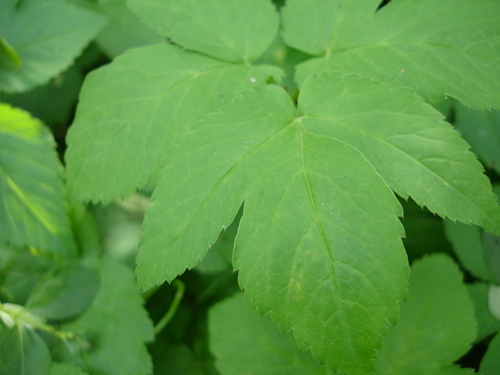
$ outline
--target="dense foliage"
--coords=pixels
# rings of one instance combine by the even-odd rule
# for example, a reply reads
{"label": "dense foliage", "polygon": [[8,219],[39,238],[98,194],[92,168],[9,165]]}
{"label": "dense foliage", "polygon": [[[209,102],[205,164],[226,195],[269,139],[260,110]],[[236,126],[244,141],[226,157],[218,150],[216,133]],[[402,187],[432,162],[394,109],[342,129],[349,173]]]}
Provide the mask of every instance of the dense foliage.
{"label": "dense foliage", "polygon": [[500,365],[500,187],[500,16],[500,3],[495,0],[391,0],[285,0],[127,0],[0,0],[0,374],[112,374],[389,374],[496,374]]}

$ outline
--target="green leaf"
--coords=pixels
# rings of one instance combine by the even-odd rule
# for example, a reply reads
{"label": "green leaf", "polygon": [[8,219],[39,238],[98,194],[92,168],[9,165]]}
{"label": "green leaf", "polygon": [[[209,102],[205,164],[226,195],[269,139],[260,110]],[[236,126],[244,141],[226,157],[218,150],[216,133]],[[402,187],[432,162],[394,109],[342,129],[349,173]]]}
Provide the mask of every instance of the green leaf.
{"label": "green leaf", "polygon": [[99,284],[98,276],[94,270],[77,262],[65,262],[55,266],[41,278],[33,290],[26,306],[28,311],[39,316],[52,320],[64,320],[75,316],[81,313],[90,305],[98,290]]}
{"label": "green leaf", "polygon": [[489,286],[488,297],[488,302],[489,310],[492,316],[498,320],[500,320],[500,286],[495,285],[491,285]]}
{"label": "green leaf", "polygon": [[[403,213],[388,185],[397,192],[408,190],[437,212],[460,216],[465,222],[474,218],[495,229],[499,224],[496,200],[478,162],[450,126],[441,121],[440,115],[411,92],[351,75],[323,74],[311,78],[303,86],[297,110],[283,90],[273,86],[243,92],[240,97],[215,114],[204,117],[168,152],[160,181],[152,199],[154,203],[147,212],[136,270],[141,288],[145,289],[174,278],[197,263],[215,241],[220,230],[230,224],[244,200],[244,211],[236,240],[233,262],[247,296],[262,314],[269,312],[282,331],[293,329],[300,349],[310,349],[316,359],[346,373],[369,371],[373,368],[372,360],[389,323],[398,317],[397,300],[405,297],[407,266],[400,238],[404,234],[397,217]],[[415,186],[425,190],[422,194]]]}
{"label": "green leaf", "polygon": [[463,266],[476,277],[489,281],[492,279],[485,261],[485,255],[482,242],[482,233],[481,228],[473,225],[468,225],[460,223],[454,223],[449,220],[445,220],[445,232],[447,237],[452,244],[455,252]]}
{"label": "green leaf", "polygon": [[144,343],[153,339],[153,327],[142,305],[142,300],[138,292],[133,275],[127,267],[115,261],[105,258],[102,263],[100,277],[101,282],[99,292],[90,307],[76,320],[63,326],[64,330],[76,332],[85,337],[90,344],[90,348],[84,354],[89,373],[93,374],[120,375],[134,375],[149,374],[151,370],[151,362]]}
{"label": "green leaf", "polygon": [[482,237],[484,250],[484,258],[491,277],[492,282],[496,284],[500,284],[500,236],[495,236],[488,233],[483,233]]}
{"label": "green leaf", "polygon": [[485,375],[493,375],[497,374],[500,367],[500,334],[497,334],[488,345],[488,348],[481,362],[479,369],[480,372]]}
{"label": "green leaf", "polygon": [[75,121],[69,131],[67,140],[69,147],[66,155],[69,190],[72,196],[82,200],[102,201],[107,203],[118,197],[124,197],[148,183],[152,186],[156,184],[164,154],[191,125],[206,113],[214,112],[232,99],[235,93],[255,85],[263,85],[269,76],[280,77],[282,73],[276,68],[261,66],[231,65],[169,45],[159,45],[131,50],[114,60],[113,64],[90,73],[83,86]]}
{"label": "green leaf", "polygon": [[21,60],[17,52],[4,38],[0,36],[0,67],[6,68],[8,69],[15,70],[20,66]]}
{"label": "green leaf", "polygon": [[0,101],[11,104],[14,107],[19,107],[31,113],[32,116],[38,118],[48,126],[55,130],[53,134],[61,134],[63,125],[65,129],[70,122],[74,113],[74,108],[77,102],[79,91],[83,83],[83,76],[81,72],[77,67],[73,66],[63,73],[57,76],[45,85],[39,86],[29,91],[15,94],[0,93]]}
{"label": "green leaf", "polygon": [[276,328],[269,316],[263,317],[253,310],[241,292],[232,297],[227,299],[213,306],[209,311],[210,348],[216,357],[216,366],[222,375],[231,374],[254,374],[284,375],[331,374],[327,366],[321,365],[314,360],[310,354],[302,352],[296,345],[292,334],[284,335]]}
{"label": "green leaf", "polygon": [[166,39],[148,27],[141,23],[139,19],[126,5],[126,0],[99,0],[96,10],[108,17],[108,23],[97,36],[97,44],[111,59],[123,53],[128,49],[143,46],[155,44],[165,43]]}
{"label": "green leaf", "polygon": [[467,352],[476,335],[476,322],[474,318],[473,305],[468,295],[466,287],[462,281],[462,276],[456,264],[446,255],[441,254],[428,256],[414,262],[411,269],[409,298],[407,303],[401,305],[401,312],[397,326],[389,328],[389,333],[376,362],[376,374],[442,374],[441,367],[448,365]]}
{"label": "green leaf", "polygon": [[54,261],[45,257],[26,251],[25,249],[2,246],[0,253],[2,257],[2,261],[7,257],[8,261],[2,264],[3,267],[1,277],[0,290],[2,293],[2,301],[22,305],[26,303],[33,289],[41,277],[54,265]]}
{"label": "green leaf", "polygon": [[45,83],[52,77],[67,68],[104,25],[105,19],[98,15],[66,3],[62,1],[16,0],[4,0],[0,6],[0,16],[2,20],[0,24],[0,34],[17,52],[21,61],[19,67],[14,71],[0,66],[0,91],[15,92],[25,91],[35,86]]}
{"label": "green leaf", "polygon": [[202,375],[209,374],[209,372],[202,369],[199,358],[195,358],[193,351],[186,345],[181,343],[173,344],[161,342],[157,339],[154,346],[151,348],[153,357],[155,374],[182,375]]}
{"label": "green leaf", "polygon": [[230,62],[239,62],[248,64],[254,61],[260,56],[273,40],[278,29],[279,18],[272,3],[268,0],[237,1],[231,0],[186,0],[181,2],[174,0],[128,0],[129,5],[143,20],[147,24],[158,30],[161,34],[171,38],[176,43],[186,48]]}
{"label": "green leaf", "polygon": [[500,330],[500,320],[495,319],[492,315],[489,306],[488,296],[489,286],[483,283],[475,283],[467,286],[470,298],[471,298],[474,304],[475,316],[478,324],[476,342],[480,341],[489,336],[496,333]]}
{"label": "green leaf", "polygon": [[469,147],[442,117],[439,113],[408,90],[348,75],[342,77],[339,73],[323,74],[312,77],[303,85],[299,99],[299,110],[306,115],[304,120],[311,131],[339,139],[350,144],[359,150],[377,170],[392,190],[405,199],[410,195],[419,206],[426,206],[431,212],[450,219],[480,225],[488,231],[500,234],[500,208],[497,197],[491,192],[491,185],[475,155],[467,151]]}
{"label": "green leaf", "polygon": [[49,350],[41,337],[31,329],[21,324],[10,327],[0,324],[0,373],[7,375],[29,375],[33,374],[42,375],[48,375],[50,370],[51,362]]}
{"label": "green leaf", "polygon": [[53,362],[50,371],[50,375],[89,375],[80,368],[72,364],[68,363],[57,363]]}
{"label": "green leaf", "polygon": [[376,0],[365,1],[361,6],[357,0],[289,0],[282,12],[284,40],[292,47],[320,57],[300,65],[297,69],[297,80],[301,85],[310,74],[326,70],[341,71],[348,73],[358,73],[400,86],[410,87],[429,101],[436,103],[448,96],[453,96],[466,105],[477,109],[500,108],[500,35],[498,27],[500,20],[500,3],[495,0],[483,0],[472,2],[465,0],[408,1],[394,0],[375,13],[380,1]]}
{"label": "green leaf", "polygon": [[495,111],[479,112],[465,107],[458,103],[454,103],[454,107],[456,119],[455,125],[464,137],[472,147],[472,151],[479,156],[486,166],[493,169],[500,175],[500,111]]}
{"label": "green leaf", "polygon": [[155,203],[148,211],[137,270],[139,283],[144,288],[172,279],[187,267],[193,267],[206,252],[208,245],[214,243],[220,230],[230,224],[244,199],[245,207],[236,242],[234,265],[240,272],[240,283],[261,313],[273,310],[273,317],[283,331],[294,329],[301,350],[312,348],[314,356],[321,361],[327,361],[345,370],[357,362],[358,368],[370,368],[374,350],[381,342],[379,335],[385,333],[387,321],[394,321],[398,314],[397,299],[404,298],[407,273],[405,255],[399,238],[403,233],[396,216],[401,213],[399,204],[375,170],[357,150],[340,141],[308,132],[303,126],[304,119],[296,118],[296,111],[287,93],[276,87],[270,86],[260,90],[245,92],[241,98],[226,107],[222,113],[207,117],[175,147],[169,152],[162,179],[153,196]]}
{"label": "green leaf", "polygon": [[76,249],[72,234],[66,206],[65,193],[62,181],[62,168],[53,147],[54,143],[51,133],[38,121],[25,112],[0,103],[0,189],[1,193],[0,208],[0,241],[12,243],[16,245],[26,245],[36,247],[47,252],[67,257],[72,257],[76,255]]}

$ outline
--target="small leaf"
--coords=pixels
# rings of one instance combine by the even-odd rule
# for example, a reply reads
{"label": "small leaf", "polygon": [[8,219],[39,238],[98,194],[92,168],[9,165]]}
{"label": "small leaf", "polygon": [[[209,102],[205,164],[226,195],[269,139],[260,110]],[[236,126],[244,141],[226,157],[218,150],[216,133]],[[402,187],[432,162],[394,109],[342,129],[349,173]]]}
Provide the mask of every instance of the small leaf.
{"label": "small leaf", "polygon": [[0,36],[0,66],[8,69],[15,70],[20,66],[21,60],[17,52],[4,38]]}
{"label": "small leaf", "polygon": [[2,264],[2,269],[0,289],[3,298],[2,301],[21,305],[25,305],[33,289],[39,280],[50,268],[54,266],[54,261],[45,257],[31,253],[25,249],[2,246],[0,252],[3,261],[8,256],[8,261]]}
{"label": "small leaf", "polygon": [[491,277],[492,282],[496,284],[500,284],[500,236],[495,236],[488,233],[483,233],[482,240],[484,251],[484,258]]}
{"label": "small leaf", "polygon": [[174,0],[128,0],[129,5],[143,20],[147,24],[153,27],[163,35],[171,38],[176,43],[188,49],[194,50],[229,62],[252,63],[260,56],[273,40],[278,28],[279,18],[274,6],[267,0],[238,1],[230,0],[209,1],[205,0],[186,0],[181,2]]}
{"label": "small leaf", "polygon": [[1,324],[0,325],[0,370],[2,374],[15,375],[29,375],[33,374],[42,375],[49,375],[51,360],[48,348],[42,338],[35,332],[31,329],[21,324],[8,328]]}
{"label": "small leaf", "polygon": [[492,315],[489,306],[488,296],[489,290],[489,285],[482,283],[475,283],[467,286],[470,298],[471,298],[474,304],[475,315],[478,325],[478,333],[475,342],[479,342],[485,338],[500,331],[500,320],[495,319]]}
{"label": "small leaf", "polygon": [[12,243],[16,245],[26,245],[36,247],[46,252],[67,257],[72,257],[76,255],[76,248],[72,235],[65,198],[65,193],[62,181],[62,168],[53,147],[54,143],[51,133],[37,120],[33,118],[27,113],[4,104],[0,104],[0,188],[2,194],[0,198],[0,241]]}
{"label": "small leaf", "polygon": [[485,254],[483,245],[481,228],[473,225],[468,225],[460,223],[454,223],[449,220],[445,220],[445,232],[448,239],[453,244],[453,249],[464,267],[475,276],[483,280],[491,281],[492,279],[485,261]]}
{"label": "small leaf", "polygon": [[443,254],[428,256],[414,262],[411,269],[409,298],[407,303],[401,305],[401,310],[398,325],[389,329],[389,333],[376,362],[376,373],[380,375],[419,374],[441,374],[440,367],[449,365],[467,352],[476,334],[476,322],[474,318],[473,307],[465,286],[462,281],[462,276],[456,264],[447,256]]}
{"label": "small leaf", "polygon": [[454,105],[456,120],[455,125],[472,147],[472,151],[479,156],[486,166],[493,169],[500,175],[500,111],[493,111],[479,112],[465,107],[456,101]]}
{"label": "small leaf", "polygon": [[63,326],[64,330],[76,332],[89,341],[90,347],[84,354],[89,373],[112,375],[143,375],[151,373],[151,362],[144,343],[153,339],[153,327],[142,305],[142,300],[138,292],[132,273],[123,265],[110,259],[104,259],[102,263],[100,277],[101,282],[99,292],[89,308],[76,320]]}
{"label": "small leaf", "polygon": [[297,80],[301,85],[310,74],[327,70],[361,74],[400,86],[410,87],[430,102],[439,103],[447,96],[452,96],[460,100],[463,104],[480,110],[492,108],[500,109],[500,34],[497,27],[500,22],[500,3],[495,0],[483,0],[472,2],[468,0],[439,0],[424,2],[391,1],[378,11],[374,12],[381,1],[376,0],[364,1],[361,6],[357,0],[288,0],[282,12],[284,39],[289,45],[305,52],[322,56],[297,66]]}
{"label": "small leaf", "polygon": [[314,360],[310,354],[300,351],[296,344],[292,334],[283,335],[276,327],[269,317],[263,317],[253,310],[242,293],[238,294],[223,301],[210,308],[209,313],[210,348],[216,357],[216,366],[222,375],[231,374],[254,374],[284,375],[331,374],[327,366],[321,365]]}
{"label": "small leaf", "polygon": [[192,124],[205,114],[215,111],[231,100],[236,92],[257,85],[263,85],[269,76],[280,77],[282,73],[277,68],[262,66],[229,65],[220,61],[186,51],[173,45],[158,45],[130,50],[113,61],[110,65],[90,73],[86,80],[80,96],[80,101],[75,120],[68,133],[68,149],[66,154],[68,182],[71,195],[77,199],[107,202],[119,197],[123,198],[147,183],[153,187],[156,183],[165,153]]}
{"label": "small leaf", "polygon": [[498,374],[498,370],[500,367],[500,332],[489,342],[488,348],[481,362],[479,369],[480,373],[486,375],[494,375]]}
{"label": "small leaf", "polygon": [[0,16],[2,20],[0,24],[0,34],[18,53],[21,63],[16,71],[0,66],[0,91],[15,92],[25,91],[35,86],[45,83],[51,78],[68,67],[76,57],[95,36],[105,23],[105,18],[62,1],[16,0],[5,0],[0,7]]}
{"label": "small leaf", "polygon": [[54,267],[41,278],[33,290],[26,307],[28,311],[32,313],[50,320],[64,320],[75,316],[81,313],[90,305],[98,290],[99,284],[99,279],[94,270],[82,264],[74,262],[68,263],[65,262]]}

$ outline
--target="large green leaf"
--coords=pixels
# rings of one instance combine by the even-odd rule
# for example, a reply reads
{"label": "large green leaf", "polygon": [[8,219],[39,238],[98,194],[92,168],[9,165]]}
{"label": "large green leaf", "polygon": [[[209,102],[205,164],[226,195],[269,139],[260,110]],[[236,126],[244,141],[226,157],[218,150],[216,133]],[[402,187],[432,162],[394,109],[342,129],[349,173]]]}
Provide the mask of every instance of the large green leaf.
{"label": "large green leaf", "polygon": [[232,99],[235,93],[245,88],[264,84],[269,76],[280,77],[281,73],[277,68],[262,66],[255,67],[243,65],[229,64],[187,51],[172,45],[159,45],[131,50],[114,60],[112,64],[91,73],[86,80],[80,96],[81,103],[78,108],[75,121],[68,134],[68,150],[66,156],[70,194],[78,199],[108,202],[120,196],[124,197],[148,183],[152,186],[156,183],[164,154],[189,127],[194,122],[207,113],[214,112]]}
{"label": "large green leaf", "polygon": [[[350,75],[324,74],[310,78],[303,86],[297,110],[284,91],[274,86],[247,91],[216,114],[206,116],[168,152],[162,176],[153,197],[154,204],[147,212],[137,266],[138,282],[144,289],[174,278],[197,263],[215,241],[221,229],[229,225],[244,201],[244,210],[235,244],[234,265],[239,271],[239,281],[247,296],[262,314],[272,311],[272,317],[283,332],[293,328],[300,349],[311,349],[315,358],[347,373],[359,373],[373,369],[372,360],[390,321],[394,323],[398,315],[397,301],[404,298],[408,270],[400,238],[404,232],[396,217],[403,213],[390,188],[416,195],[416,199],[441,214],[447,214],[464,221],[475,220],[498,232],[499,210],[486,178],[481,175],[481,166],[467,150],[467,146],[433,109],[409,91]],[[421,195],[415,186],[425,190]]]}
{"label": "large green leaf", "polygon": [[310,78],[302,87],[299,110],[306,115],[304,120],[312,131],[342,140],[359,149],[383,177],[392,190],[404,198],[411,196],[415,202],[440,216],[464,222],[478,224],[490,232],[500,234],[500,208],[497,197],[491,192],[492,188],[481,164],[477,162],[475,155],[467,151],[469,147],[447,123],[441,120],[442,116],[407,89],[396,89],[384,83],[372,83],[367,79],[360,79],[354,75],[348,75],[336,84],[339,74],[326,75],[322,74]]}
{"label": "large green leaf", "polygon": [[251,63],[259,57],[273,40],[278,28],[279,19],[274,7],[269,0],[186,0],[182,1],[172,0],[128,0],[129,6],[142,18],[144,22],[158,30],[162,34],[171,38],[175,42],[186,48],[200,52],[226,61],[233,62]]}
{"label": "large green leaf", "polygon": [[500,2],[493,0],[470,1],[466,0],[407,1],[394,0],[375,13],[379,0],[364,1],[362,5],[357,0],[288,0],[283,12],[284,39],[290,46],[321,57],[300,65],[297,70],[297,80],[301,83],[312,73],[325,70],[337,70],[349,73],[359,73],[397,85],[410,87],[431,102],[439,102],[447,95],[457,98],[464,104],[477,109],[500,108]]}
{"label": "large green leaf", "polygon": [[446,255],[440,254],[426,257],[413,263],[411,270],[409,297],[407,302],[401,306],[401,312],[397,326],[389,328],[389,333],[377,360],[376,365],[378,375],[421,374],[442,374],[441,367],[448,365],[466,353],[475,337],[476,331],[476,324],[472,302],[462,281],[462,276],[456,264]]}
{"label": "large green leaf", "polygon": [[93,39],[105,23],[105,18],[62,1],[16,0],[4,0],[0,5],[0,34],[12,47],[21,59],[16,70],[5,66],[0,66],[0,91],[15,92],[25,91],[37,85],[43,84],[69,66],[86,45]]}
{"label": "large green leaf", "polygon": [[32,246],[51,253],[66,256],[73,256],[77,254],[70,226],[65,198],[65,192],[62,181],[62,168],[54,150],[54,142],[51,134],[40,121],[30,117],[28,113],[0,103],[0,241],[7,241],[17,245],[25,245]]}
{"label": "large green leaf", "polygon": [[284,335],[276,328],[269,317],[261,317],[250,305],[245,299],[242,293],[238,294],[212,307],[209,312],[210,347],[216,357],[216,366],[222,375],[236,374],[293,375],[331,374],[329,368],[316,362],[309,353],[305,353],[299,350],[293,338],[292,334]]}
{"label": "large green leaf", "polygon": [[85,359],[84,363],[89,373],[99,375],[143,375],[151,373],[151,362],[144,343],[153,339],[153,328],[142,305],[142,300],[140,296],[132,274],[124,265],[110,259],[104,259],[101,268],[101,282],[99,291],[91,306],[76,320],[63,326],[65,330],[74,332],[87,339],[90,345],[87,351],[83,355]]}

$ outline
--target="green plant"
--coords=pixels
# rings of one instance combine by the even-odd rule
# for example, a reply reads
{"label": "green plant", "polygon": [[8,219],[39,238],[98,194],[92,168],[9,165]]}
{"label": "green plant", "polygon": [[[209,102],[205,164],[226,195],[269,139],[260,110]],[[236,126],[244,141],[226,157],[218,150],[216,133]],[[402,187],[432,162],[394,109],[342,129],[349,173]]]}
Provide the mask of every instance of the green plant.
{"label": "green plant", "polygon": [[[498,365],[498,309],[500,206],[482,166],[458,132],[443,120],[443,113],[463,133],[488,168],[492,180],[498,177],[500,134],[497,112],[476,112],[500,109],[500,4],[492,0],[387,1],[287,0],[285,5],[265,0],[172,1],[157,0],[46,2],[2,1],[0,15],[11,22],[0,28],[0,88],[6,92],[25,91],[54,77],[92,38],[112,61],[86,75],[73,123],[67,135],[66,178],[62,175],[49,132],[27,113],[4,104],[0,108],[2,155],[2,266],[0,358],[11,373],[28,374],[41,367],[45,373],[145,374],[151,371],[151,362],[143,344],[157,338],[149,347],[156,373],[287,374],[329,373],[362,374],[447,374],[472,372],[453,364],[473,345],[491,342],[479,370],[492,375]],[[442,223],[410,203],[409,199],[446,220],[446,234],[472,283],[464,284],[459,266],[445,254],[431,254],[408,264],[430,250],[413,249],[410,235],[425,243],[427,233],[443,233]],[[59,60],[44,53],[46,39],[19,32],[42,8],[47,12],[40,25],[49,25],[56,11],[69,13],[48,39],[68,54]],[[135,272],[151,318],[157,322],[154,331],[126,266],[135,257],[136,231],[143,226]],[[28,94],[10,94],[3,99],[31,110]],[[84,55],[96,66],[104,58],[88,49]],[[88,68],[83,57],[71,68],[83,75]],[[69,14],[88,16],[81,31]],[[404,221],[409,238],[404,249],[403,208],[411,214]],[[262,315],[272,316],[260,319],[245,299]]]}

